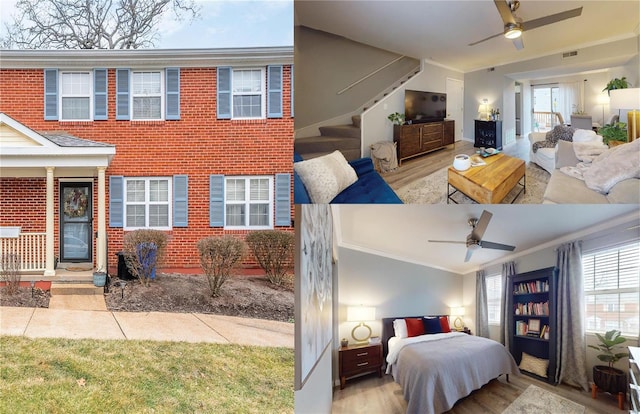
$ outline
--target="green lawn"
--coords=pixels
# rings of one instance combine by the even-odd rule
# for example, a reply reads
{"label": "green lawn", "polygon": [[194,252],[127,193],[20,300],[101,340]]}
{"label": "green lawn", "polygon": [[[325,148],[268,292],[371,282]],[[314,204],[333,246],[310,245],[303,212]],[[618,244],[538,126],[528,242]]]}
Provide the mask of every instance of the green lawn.
{"label": "green lawn", "polygon": [[95,340],[40,339],[0,336],[0,413],[274,413],[293,413],[293,376],[294,354],[292,349],[252,347],[251,346],[122,340],[113,341]]}

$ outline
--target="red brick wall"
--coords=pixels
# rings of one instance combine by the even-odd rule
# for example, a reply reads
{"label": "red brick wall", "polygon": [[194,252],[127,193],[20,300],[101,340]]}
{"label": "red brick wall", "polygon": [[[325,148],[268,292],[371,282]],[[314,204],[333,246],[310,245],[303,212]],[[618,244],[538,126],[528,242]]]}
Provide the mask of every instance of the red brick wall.
{"label": "red brick wall", "polygon": [[[216,120],[216,68],[181,68],[181,119],[177,121],[115,121],[115,69],[108,70],[108,97],[109,119],[104,121],[82,122],[44,121],[44,74],[42,69],[0,70],[0,111],[38,132],[63,131],[78,137],[116,145],[116,154],[107,170],[107,206],[108,202],[108,177],[112,175],[135,176],[169,176],[183,173],[189,176],[189,227],[169,230],[170,243],[168,247],[167,265],[171,267],[199,267],[195,244],[201,237],[230,233],[241,235],[245,232],[231,232],[209,227],[209,174],[240,175],[269,175],[292,172],[293,144],[293,119],[290,115],[291,67],[285,65],[283,73],[283,118],[252,120]],[[22,228],[37,228],[44,232],[45,179],[2,179],[0,183],[1,225],[27,225]],[[114,255],[122,246],[123,229],[108,227],[109,266],[115,266],[116,260]],[[7,212],[21,211],[27,209],[26,214],[7,217]],[[56,207],[59,187],[56,179]],[[59,224],[56,211],[56,233]],[[250,266],[254,260],[248,260]]]}

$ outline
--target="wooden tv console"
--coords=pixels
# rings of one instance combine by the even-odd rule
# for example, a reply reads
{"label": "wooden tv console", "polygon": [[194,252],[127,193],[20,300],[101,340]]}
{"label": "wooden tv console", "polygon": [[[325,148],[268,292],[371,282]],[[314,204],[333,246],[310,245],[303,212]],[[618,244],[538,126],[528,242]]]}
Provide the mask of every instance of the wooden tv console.
{"label": "wooden tv console", "polygon": [[435,122],[399,125],[394,125],[394,141],[397,145],[398,159],[400,165],[403,160],[420,155],[454,144],[455,129],[453,119]]}

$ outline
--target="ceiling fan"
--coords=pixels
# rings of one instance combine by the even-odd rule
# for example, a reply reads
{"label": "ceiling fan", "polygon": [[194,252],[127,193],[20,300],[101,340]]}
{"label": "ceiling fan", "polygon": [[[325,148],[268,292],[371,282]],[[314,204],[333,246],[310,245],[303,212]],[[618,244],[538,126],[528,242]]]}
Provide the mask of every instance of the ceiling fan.
{"label": "ceiling fan", "polygon": [[524,46],[521,36],[522,32],[538,28],[547,25],[559,22],[571,18],[580,16],[582,12],[582,7],[577,8],[539,18],[525,22],[515,14],[520,5],[520,0],[493,0],[504,23],[504,31],[481,40],[469,44],[469,46],[473,46],[493,38],[503,35],[507,38],[512,40],[516,49],[521,50]]}
{"label": "ceiling fan", "polygon": [[480,248],[486,248],[510,251],[514,250],[515,246],[508,245],[482,240],[482,238],[492,217],[492,213],[484,210],[480,218],[481,219],[471,218],[468,220],[468,224],[472,227],[472,232],[467,236],[466,241],[454,241],[432,240],[428,240],[429,242],[438,243],[445,243],[466,244],[467,248],[467,254],[466,252],[465,262],[469,261],[474,251]]}

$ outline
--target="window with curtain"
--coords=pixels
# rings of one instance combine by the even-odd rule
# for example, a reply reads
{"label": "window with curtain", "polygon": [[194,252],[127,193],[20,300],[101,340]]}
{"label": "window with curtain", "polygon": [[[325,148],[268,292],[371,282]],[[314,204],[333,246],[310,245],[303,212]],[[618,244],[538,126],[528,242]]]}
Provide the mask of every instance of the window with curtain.
{"label": "window with curtain", "polygon": [[268,229],[272,227],[271,219],[273,208],[273,184],[272,177],[227,177],[225,184],[225,228],[229,229],[232,228]]}
{"label": "window with curtain", "polygon": [[487,294],[488,318],[488,323],[491,325],[500,325],[500,320],[502,285],[502,277],[500,273],[496,275],[490,275],[485,278]]}
{"label": "window with curtain", "polygon": [[640,307],[640,241],[634,241],[623,245],[586,253],[582,258],[585,294],[585,313],[586,321],[585,326],[587,331],[601,333],[614,329],[620,330],[623,335],[639,335]]}

